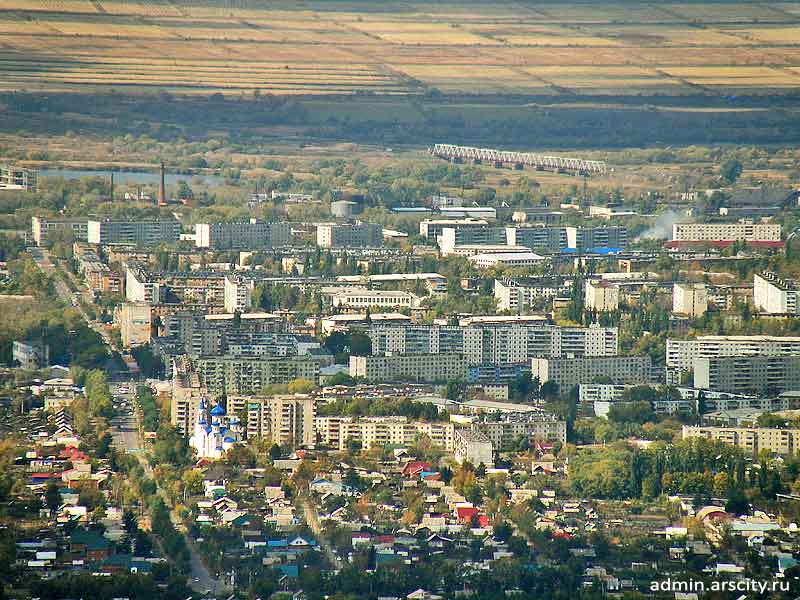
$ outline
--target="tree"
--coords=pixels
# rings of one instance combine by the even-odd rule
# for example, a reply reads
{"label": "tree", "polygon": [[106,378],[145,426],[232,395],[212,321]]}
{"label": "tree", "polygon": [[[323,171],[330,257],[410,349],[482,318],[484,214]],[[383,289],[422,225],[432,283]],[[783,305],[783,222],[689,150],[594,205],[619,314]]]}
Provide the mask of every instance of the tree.
{"label": "tree", "polygon": [[457,400],[461,397],[462,391],[462,386],[460,382],[453,380],[447,381],[446,392],[446,398],[450,400]]}
{"label": "tree", "polygon": [[361,333],[353,333],[350,337],[350,354],[356,356],[369,356],[372,352],[372,345],[371,340],[368,335]]}
{"label": "tree", "polygon": [[288,392],[292,394],[307,394],[314,390],[315,387],[314,383],[307,379],[300,378],[291,381],[288,385]]}
{"label": "tree", "polygon": [[61,504],[61,497],[58,486],[54,482],[50,482],[47,487],[45,493],[45,504],[50,511],[56,511]]}
{"label": "tree", "polygon": [[192,495],[203,493],[203,485],[204,477],[202,472],[196,469],[192,469],[185,472],[182,479],[187,494]]}
{"label": "tree", "polygon": [[729,184],[733,184],[740,176],[743,170],[741,162],[735,159],[724,161],[720,168],[720,176]]}

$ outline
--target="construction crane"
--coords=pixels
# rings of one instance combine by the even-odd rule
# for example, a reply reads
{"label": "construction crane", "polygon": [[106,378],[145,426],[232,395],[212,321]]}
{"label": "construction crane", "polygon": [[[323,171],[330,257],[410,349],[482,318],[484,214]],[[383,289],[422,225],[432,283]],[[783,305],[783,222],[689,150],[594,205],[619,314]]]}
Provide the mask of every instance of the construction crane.
{"label": "construction crane", "polygon": [[584,175],[593,174],[605,174],[609,170],[605,162],[601,161],[546,155],[531,153],[517,152],[442,144],[436,144],[428,151],[434,156],[455,162],[466,160],[478,164],[485,162],[492,162],[498,167],[505,165],[512,165],[518,169],[528,166],[532,166],[538,170],[554,170],[560,172],[572,172]]}

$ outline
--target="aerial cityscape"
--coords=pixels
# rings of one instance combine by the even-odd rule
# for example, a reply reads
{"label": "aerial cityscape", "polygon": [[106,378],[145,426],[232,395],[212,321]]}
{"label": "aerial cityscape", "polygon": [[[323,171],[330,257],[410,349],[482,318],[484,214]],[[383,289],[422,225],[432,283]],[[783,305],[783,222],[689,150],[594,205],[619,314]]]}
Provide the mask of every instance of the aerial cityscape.
{"label": "aerial cityscape", "polygon": [[0,600],[794,600],[800,593],[800,2],[464,0],[0,0]]}

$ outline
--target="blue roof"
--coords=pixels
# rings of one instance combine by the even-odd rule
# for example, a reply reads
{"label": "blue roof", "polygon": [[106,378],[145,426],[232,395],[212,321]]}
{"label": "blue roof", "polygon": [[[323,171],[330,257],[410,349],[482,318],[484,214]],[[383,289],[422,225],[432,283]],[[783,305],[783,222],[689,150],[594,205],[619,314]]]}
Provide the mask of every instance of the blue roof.
{"label": "blue roof", "polygon": [[226,443],[235,443],[236,440],[233,438],[229,436],[226,436],[223,441]]}
{"label": "blue roof", "polygon": [[268,540],[267,545],[268,547],[275,548],[284,547],[288,547],[288,540],[282,539],[284,540]]}
{"label": "blue roof", "polygon": [[212,409],[211,414],[212,416],[216,416],[225,415],[225,410],[222,406],[222,405],[218,404]]}
{"label": "blue roof", "polygon": [[297,578],[299,575],[299,569],[297,565],[279,565],[277,569],[285,575],[290,578]]}
{"label": "blue roof", "polygon": [[598,247],[594,248],[588,249],[584,252],[589,253],[607,255],[613,254],[617,254],[623,251],[623,249],[614,247]]}

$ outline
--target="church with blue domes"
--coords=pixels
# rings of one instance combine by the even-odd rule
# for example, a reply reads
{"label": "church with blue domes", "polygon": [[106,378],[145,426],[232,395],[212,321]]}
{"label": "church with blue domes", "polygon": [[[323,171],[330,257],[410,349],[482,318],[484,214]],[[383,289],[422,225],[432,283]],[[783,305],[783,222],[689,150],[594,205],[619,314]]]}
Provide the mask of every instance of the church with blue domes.
{"label": "church with blue domes", "polygon": [[196,450],[198,458],[205,458],[215,460],[222,458],[227,451],[236,443],[242,441],[242,425],[236,416],[228,416],[222,404],[217,404],[210,410],[210,425],[207,419],[207,406],[204,400],[200,400],[194,431],[189,441],[190,446]]}

